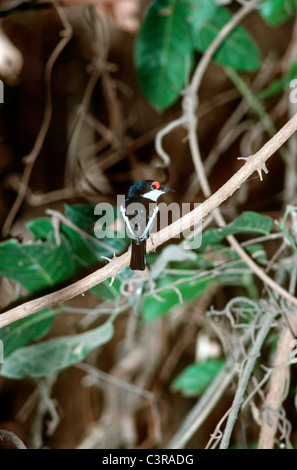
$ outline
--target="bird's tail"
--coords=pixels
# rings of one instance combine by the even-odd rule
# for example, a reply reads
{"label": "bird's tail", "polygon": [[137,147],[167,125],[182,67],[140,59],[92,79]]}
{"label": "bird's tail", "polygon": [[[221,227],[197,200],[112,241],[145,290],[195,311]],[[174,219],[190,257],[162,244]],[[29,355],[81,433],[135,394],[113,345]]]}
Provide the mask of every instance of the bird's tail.
{"label": "bird's tail", "polygon": [[143,271],[145,268],[145,264],[146,244],[146,240],[141,240],[143,241],[132,239],[132,250],[131,255],[130,266],[131,270],[139,270]]}

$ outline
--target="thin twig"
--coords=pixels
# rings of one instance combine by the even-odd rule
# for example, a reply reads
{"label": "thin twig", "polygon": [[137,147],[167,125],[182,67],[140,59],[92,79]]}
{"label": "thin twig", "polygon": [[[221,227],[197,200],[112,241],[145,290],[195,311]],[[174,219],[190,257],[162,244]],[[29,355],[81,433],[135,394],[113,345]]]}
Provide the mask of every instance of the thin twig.
{"label": "thin twig", "polygon": [[[223,39],[227,36],[243,17],[247,15],[256,5],[257,1],[251,1],[235,14],[227,25],[222,29],[220,33],[210,46],[198,65],[195,71],[190,85],[188,88],[188,95],[185,96],[186,102],[186,106],[184,106],[184,112],[187,113],[187,118],[189,144],[196,173],[205,197],[211,197],[211,190],[205,172],[200,152],[197,134],[197,122],[195,114],[196,110],[196,100],[194,95],[198,90],[208,63]],[[233,235],[228,235],[227,240],[240,257],[261,280],[275,291],[282,295],[283,289],[260,268],[241,246]],[[226,224],[221,212],[216,208],[213,213],[215,220],[220,227],[224,227]],[[268,172],[264,163],[258,172],[261,180],[262,178],[262,171]]]}
{"label": "thin twig", "polygon": [[[54,401],[51,397],[52,391],[57,381],[58,373],[55,373],[44,379],[39,379],[36,381],[39,392],[36,411],[29,435],[29,447],[34,449],[41,448],[43,444],[44,434],[51,436],[54,432],[60,421],[60,417],[56,408]],[[45,430],[45,416],[47,416],[47,424]]]}
{"label": "thin twig", "polygon": [[157,152],[163,161],[162,166],[168,166],[170,159],[169,155],[164,150],[161,144],[164,137],[170,132],[177,127],[182,126],[188,127],[189,123],[189,118],[193,121],[195,118],[196,109],[198,106],[198,102],[197,93],[206,70],[216,51],[233,29],[238,25],[240,21],[254,9],[258,1],[259,0],[251,0],[248,4],[244,5],[221,30],[202,57],[193,75],[190,85],[186,87],[183,100],[183,115],[179,118],[168,124],[167,126],[157,133],[155,144]]}
{"label": "thin twig", "polygon": [[63,8],[58,5],[54,2],[53,4],[62,23],[64,30],[59,34],[63,37],[56,46],[48,59],[45,69],[44,84],[45,82],[45,107],[43,120],[32,150],[24,159],[26,165],[21,180],[18,193],[13,205],[4,223],[2,231],[3,238],[7,236],[17,213],[26,195],[28,185],[35,162],[40,152],[49,128],[52,116],[52,104],[51,81],[52,71],[55,63],[59,56],[70,40],[72,36],[72,28],[68,20]]}
{"label": "thin twig", "polygon": [[[205,196],[210,197],[211,191],[204,169],[200,153],[197,136],[197,121],[196,114],[197,100],[196,95],[209,62],[221,41],[228,35],[241,18],[251,11],[257,2],[249,2],[237,13],[221,32],[213,42],[195,70],[191,84],[186,90],[186,94],[183,103],[184,113],[180,121],[176,120],[176,123],[180,122],[184,123],[183,116],[186,120],[188,129],[189,143],[194,165],[198,179]],[[231,410],[230,411],[226,427],[221,444],[221,448],[227,447],[242,401],[255,361],[253,353],[249,358],[245,367],[242,379],[240,381]],[[246,253],[233,236],[228,236],[227,238],[230,244],[240,256],[257,275],[265,282],[266,275]],[[270,314],[268,326],[265,323],[266,328],[263,326],[258,335],[259,341],[254,344],[253,350],[257,354],[270,328],[272,319]],[[219,210],[215,209],[214,216],[219,226],[225,226],[225,222]],[[262,179],[262,171],[268,172],[264,164],[259,173],[260,178]],[[277,290],[279,286],[269,277],[269,285],[273,284]],[[186,429],[183,428],[183,432],[187,433]],[[191,429],[190,425],[187,429]],[[198,415],[198,422],[200,418]]]}
{"label": "thin twig", "polygon": [[47,209],[46,212],[48,214],[54,218],[68,226],[78,233],[84,239],[88,239],[91,243],[96,244],[102,248],[110,252],[114,255],[118,254],[121,252],[117,249],[112,247],[98,239],[89,234],[85,231],[80,229],[79,227],[74,224],[61,213],[58,211],[51,209]]}
{"label": "thin twig", "polygon": [[[211,196],[211,190],[205,172],[200,153],[197,135],[197,127],[196,110],[198,102],[196,95],[201,84],[202,79],[207,68],[213,56],[217,49],[223,41],[245,16],[251,12],[255,7],[257,0],[253,0],[243,6],[222,29],[216,38],[212,43],[203,56],[194,73],[190,85],[186,88],[183,104],[184,113],[182,117],[174,121],[174,128],[179,124],[186,124],[188,128],[189,144],[196,173],[205,197]],[[279,286],[270,278],[265,273],[248,255],[233,236],[229,235],[227,238],[230,244],[257,276],[261,278],[264,283],[266,283],[275,289],[279,290]],[[160,155],[160,141],[163,136],[172,130],[169,124],[165,129],[159,132],[156,139],[158,143],[158,149]],[[224,227],[226,224],[220,212],[215,209],[214,216],[219,226]]]}
{"label": "thin twig", "polygon": [[162,434],[161,427],[161,423],[159,411],[155,395],[151,392],[133,384],[129,383],[126,381],[113,375],[109,374],[90,365],[85,363],[80,363],[75,366],[92,376],[97,378],[97,380],[106,382],[124,390],[129,393],[134,394],[142,398],[147,400],[151,409],[152,416],[154,417],[154,428],[155,442],[160,442]]}
{"label": "thin twig", "polygon": [[225,39],[239,22],[252,11],[254,10],[259,0],[251,0],[243,6],[221,30],[209,47],[201,59],[199,63],[199,67],[197,67],[193,75],[191,83],[191,88],[193,93],[197,94],[199,88],[206,70],[214,54]]}
{"label": "thin twig", "polygon": [[[291,351],[291,339],[296,337],[297,319],[295,312],[289,315],[289,305],[287,308],[282,301],[282,311],[286,324],[280,335],[274,360],[275,366],[270,378],[269,390],[264,403],[263,420],[260,433],[258,448],[263,449],[273,449],[277,430],[279,426],[280,412],[282,404],[288,393],[288,385],[290,378],[290,364],[289,360]],[[297,256],[295,252],[293,259],[293,267],[289,287],[289,292],[295,292],[297,279]],[[292,226],[294,239],[296,239],[296,221],[294,217]],[[285,434],[287,445],[290,447],[289,436]],[[287,362],[287,367],[277,367],[282,364]],[[284,421],[283,416],[281,421]],[[292,213],[293,217],[295,212]]]}
{"label": "thin twig", "polygon": [[180,427],[167,446],[168,449],[179,449],[184,447],[192,436],[203,423],[209,415],[218,401],[220,399],[236,373],[236,367],[231,368],[227,364],[213,381],[207,390],[190,412]]}
{"label": "thin twig", "polygon": [[0,429],[0,441],[3,440],[7,440],[13,443],[16,448],[19,449],[26,449],[26,447],[20,438],[10,431]]}
{"label": "thin twig", "polygon": [[[291,351],[291,345],[292,335],[289,328],[285,327],[281,333],[279,338],[275,360],[275,370],[271,373],[269,390],[265,399],[265,402],[263,406],[263,421],[260,432],[258,447],[260,449],[274,449],[275,437],[277,431],[279,420],[279,415],[278,413],[287,394],[286,389],[290,376],[289,359]],[[293,324],[296,330],[297,324],[297,319],[296,314],[290,316],[290,324]],[[288,362],[287,367],[278,368],[277,366],[284,363],[286,361]]]}
{"label": "thin twig", "polygon": [[186,119],[183,115],[181,117],[169,123],[164,127],[156,134],[155,141],[155,145],[156,151],[160,157],[163,161],[163,163],[158,164],[158,168],[168,167],[171,161],[170,157],[169,156],[164,150],[162,145],[162,141],[165,136],[171,132],[176,128],[186,124]]}
{"label": "thin twig", "polygon": [[261,318],[261,323],[259,331],[254,343],[250,351],[241,376],[238,385],[232,405],[232,408],[229,414],[225,429],[222,438],[220,445],[220,449],[226,449],[229,445],[231,435],[241,406],[244,400],[244,396],[252,373],[257,359],[259,357],[262,345],[271,327],[271,325],[275,317],[275,312],[267,311]]}
{"label": "thin twig", "polygon": [[[87,114],[96,85],[106,65],[108,49],[109,37],[106,20],[101,14],[101,18],[98,17],[99,13],[92,18],[94,22],[93,27],[97,49],[100,51],[97,57],[93,57],[92,71],[86,87],[84,93],[82,100],[78,108],[74,121],[66,158],[68,166],[65,176],[65,182],[67,186],[73,182],[78,155],[79,146],[78,145],[81,135],[81,131]],[[99,25],[101,28],[101,33],[99,37]]]}

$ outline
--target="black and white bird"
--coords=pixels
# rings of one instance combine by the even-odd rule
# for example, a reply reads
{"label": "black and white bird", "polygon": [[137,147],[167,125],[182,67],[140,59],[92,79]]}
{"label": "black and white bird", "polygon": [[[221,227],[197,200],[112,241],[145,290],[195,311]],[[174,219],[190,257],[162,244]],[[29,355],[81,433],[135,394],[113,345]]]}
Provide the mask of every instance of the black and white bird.
{"label": "black and white bird", "polygon": [[127,228],[127,231],[132,241],[132,248],[130,266],[131,270],[138,270],[143,271],[145,268],[146,242],[147,238],[150,236],[150,232],[156,220],[156,216],[159,211],[157,201],[159,197],[166,193],[175,192],[174,190],[162,186],[158,181],[148,180],[143,180],[130,187],[126,198],[121,207],[121,212]]}

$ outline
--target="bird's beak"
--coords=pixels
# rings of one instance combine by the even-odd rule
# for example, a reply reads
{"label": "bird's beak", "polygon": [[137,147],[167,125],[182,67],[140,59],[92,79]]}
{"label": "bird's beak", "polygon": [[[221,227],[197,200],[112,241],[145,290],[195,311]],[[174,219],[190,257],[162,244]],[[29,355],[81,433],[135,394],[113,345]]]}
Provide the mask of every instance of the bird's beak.
{"label": "bird's beak", "polygon": [[167,188],[162,186],[162,191],[165,193],[173,192],[172,193],[176,191],[170,188]]}

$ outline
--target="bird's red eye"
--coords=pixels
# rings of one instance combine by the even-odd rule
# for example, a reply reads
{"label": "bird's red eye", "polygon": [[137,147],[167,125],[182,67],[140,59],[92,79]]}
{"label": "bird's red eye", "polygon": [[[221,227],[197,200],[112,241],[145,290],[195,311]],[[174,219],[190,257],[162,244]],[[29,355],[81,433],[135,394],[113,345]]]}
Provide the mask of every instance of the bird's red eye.
{"label": "bird's red eye", "polygon": [[161,188],[160,187],[160,183],[158,181],[154,181],[152,184],[151,188],[153,189],[153,190]]}

